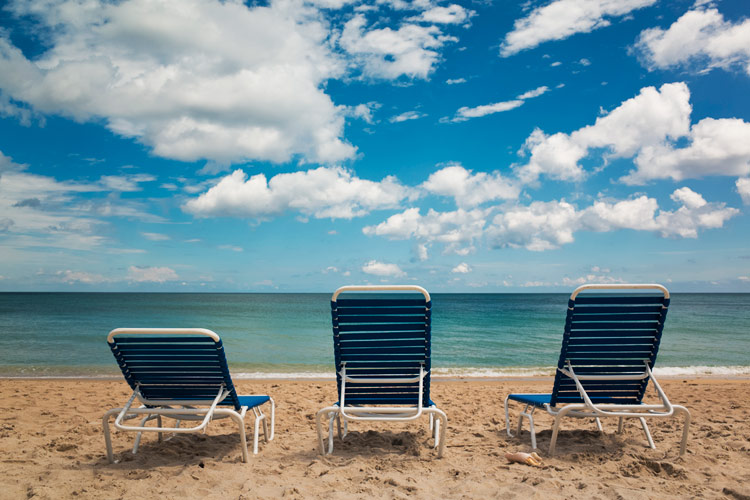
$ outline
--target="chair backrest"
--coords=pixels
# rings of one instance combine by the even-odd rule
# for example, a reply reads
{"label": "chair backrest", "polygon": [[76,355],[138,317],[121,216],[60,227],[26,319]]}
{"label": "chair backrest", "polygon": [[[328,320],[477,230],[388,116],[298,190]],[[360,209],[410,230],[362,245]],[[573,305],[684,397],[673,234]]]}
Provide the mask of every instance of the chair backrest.
{"label": "chair backrest", "polygon": [[[426,407],[429,403],[431,358],[431,300],[426,290],[417,286],[354,286],[342,287],[335,292],[331,301],[334,349],[337,378],[338,393],[341,394],[341,366],[346,363],[347,376],[363,378],[405,378],[418,376],[421,364],[428,373],[423,380],[423,396],[421,404]],[[419,383],[400,383],[369,384],[346,382],[345,403],[355,405],[417,405]]]}
{"label": "chair backrest", "polygon": [[219,404],[241,408],[230,376],[221,339],[213,331],[202,329],[182,329],[160,328],[155,329],[133,328],[118,328],[109,333],[107,341],[127,382],[134,389],[139,386],[142,397],[152,401],[214,401],[222,384],[230,394]]}
{"label": "chair backrest", "polygon": [[[644,361],[653,369],[660,342],[670,300],[668,291],[662,285],[584,285],[575,290],[569,300],[564,333],[558,368],[565,368],[569,362],[576,374],[591,376],[632,375],[645,373]],[[640,404],[648,383],[648,377],[641,380],[586,380],[581,382],[593,403]],[[561,374],[558,369],[555,377],[551,401],[552,406],[558,403],[580,403],[582,400],[573,380]]]}

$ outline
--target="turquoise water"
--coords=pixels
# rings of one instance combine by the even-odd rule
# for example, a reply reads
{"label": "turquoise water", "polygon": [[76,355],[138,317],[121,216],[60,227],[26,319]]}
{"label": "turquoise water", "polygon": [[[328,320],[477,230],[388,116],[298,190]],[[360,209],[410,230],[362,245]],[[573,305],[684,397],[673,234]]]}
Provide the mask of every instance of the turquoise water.
{"label": "turquoise water", "polygon": [[[117,369],[106,342],[106,334],[115,327],[203,327],[217,332],[226,344],[228,360],[235,376],[317,376],[333,374],[333,359],[330,320],[330,294],[155,294],[133,293],[0,293],[0,376],[42,376],[117,375]],[[487,376],[549,374],[556,363],[560,347],[568,294],[434,294],[433,298],[433,366],[437,374]],[[673,294],[657,364],[662,373],[689,374],[693,373],[750,374],[750,294]]]}

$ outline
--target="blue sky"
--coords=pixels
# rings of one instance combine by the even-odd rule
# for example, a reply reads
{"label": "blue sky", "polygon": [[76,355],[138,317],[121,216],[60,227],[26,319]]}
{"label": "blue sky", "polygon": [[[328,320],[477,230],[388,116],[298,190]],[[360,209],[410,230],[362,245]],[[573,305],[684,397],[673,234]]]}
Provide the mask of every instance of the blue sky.
{"label": "blue sky", "polygon": [[745,1],[559,0],[537,2],[405,0],[283,0],[267,2],[42,0],[7,2],[0,13],[0,290],[131,291],[330,291],[343,284],[418,283],[435,292],[518,292],[567,291],[584,282],[661,282],[675,291],[750,291],[750,9]]}

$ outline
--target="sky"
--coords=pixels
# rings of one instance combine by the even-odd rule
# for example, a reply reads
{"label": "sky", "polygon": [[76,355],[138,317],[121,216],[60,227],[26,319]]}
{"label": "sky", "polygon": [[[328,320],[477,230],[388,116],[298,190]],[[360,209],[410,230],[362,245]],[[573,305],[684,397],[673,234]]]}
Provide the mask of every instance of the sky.
{"label": "sky", "polygon": [[341,0],[278,0],[247,2],[231,0],[10,0],[0,7],[0,291],[329,292],[345,284],[419,284],[434,292],[569,292],[581,283],[662,283],[675,292],[750,292],[750,5],[744,0],[545,0],[541,1]]}

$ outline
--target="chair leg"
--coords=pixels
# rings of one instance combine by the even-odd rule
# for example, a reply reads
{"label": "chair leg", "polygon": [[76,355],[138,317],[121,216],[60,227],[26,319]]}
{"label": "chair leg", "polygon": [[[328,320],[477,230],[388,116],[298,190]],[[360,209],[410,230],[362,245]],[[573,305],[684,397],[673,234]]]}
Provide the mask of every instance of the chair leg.
{"label": "chair leg", "polygon": [[264,442],[267,443],[269,442],[268,420],[265,415],[259,407],[259,411],[263,418],[262,422],[263,426],[263,430]]}
{"label": "chair leg", "polygon": [[654,443],[650,432],[648,426],[644,417],[639,417],[643,430],[648,442],[649,446],[652,450],[656,448]]}
{"label": "chair leg", "polygon": [[273,399],[269,397],[269,401],[271,405],[270,420],[271,420],[270,425],[270,436],[268,440],[271,441],[274,439],[275,431],[275,403]]}
{"label": "chair leg", "polygon": [[618,421],[618,428],[617,433],[620,434],[623,432],[624,422],[624,418],[621,416]]}
{"label": "chair leg", "polygon": [[553,427],[553,430],[550,442],[549,454],[552,455],[555,453],[557,439],[559,431],[562,418],[567,415],[567,413],[575,409],[572,407],[568,406],[561,409],[555,416]]}
{"label": "chair leg", "polygon": [[689,428],[691,421],[691,416],[689,411],[684,407],[680,405],[673,405],[675,412],[684,413],[684,417],[683,432],[681,440],[679,456],[683,456],[686,450],[686,446],[688,437]]}
{"label": "chair leg", "polygon": [[326,455],[325,444],[323,437],[322,419],[324,416],[329,419],[329,449],[328,453],[333,452],[333,420],[339,412],[339,406],[331,406],[319,410],[316,415],[316,426],[317,430],[320,454],[322,455]]}
{"label": "chair leg", "polygon": [[522,426],[522,422],[524,417],[528,419],[529,421],[532,448],[536,450],[536,438],[534,425],[533,418],[533,413],[536,408],[532,406],[530,412],[529,409],[530,405],[526,405],[524,411],[520,413],[519,418],[518,430],[518,434],[520,437]]}
{"label": "chair leg", "polygon": [[109,463],[114,463],[113,452],[109,424],[109,419],[113,416],[119,414],[122,410],[122,408],[115,408],[106,412],[102,418],[103,432],[105,440],[105,445],[106,449],[107,459]]}
{"label": "chair leg", "polygon": [[263,420],[263,416],[258,414],[256,408],[253,408],[254,420],[254,429],[253,450],[253,454],[258,454],[258,449],[259,427],[262,420]]}
{"label": "chair leg", "polygon": [[527,415],[529,421],[531,440],[532,445],[532,449],[537,449],[537,445],[535,429],[533,418],[533,413],[535,408],[532,408],[531,413],[530,411]]}
{"label": "chair leg", "polygon": [[[136,454],[138,450],[142,436],[143,432],[138,432],[135,439],[133,448],[132,450],[132,454]],[[146,415],[142,420],[141,418],[140,426],[143,427],[148,421],[152,419],[152,415]]]}
{"label": "chair leg", "polygon": [[602,425],[599,417],[595,417],[595,421],[597,426],[597,428],[600,433],[604,433]]}
{"label": "chair leg", "polygon": [[438,450],[438,458],[442,458],[445,447],[445,436],[447,425],[447,417],[444,412],[436,407],[431,407],[427,410],[435,414],[435,446]]}
{"label": "chair leg", "polygon": [[336,415],[335,419],[337,427],[338,436],[340,440],[343,440],[342,428],[340,415]]}
{"label": "chair leg", "polygon": [[329,445],[328,454],[331,454],[333,452],[334,442],[334,430],[333,428],[335,419],[338,418],[338,414],[330,413],[329,416]]}
{"label": "chair leg", "polygon": [[504,405],[505,415],[506,433],[509,437],[513,437],[513,435],[510,430],[509,403],[509,397],[506,397],[505,400]]}
{"label": "chair leg", "polygon": [[[244,420],[242,416],[233,410],[228,412],[231,418],[237,423],[239,431],[241,445],[242,457],[242,461],[247,464],[248,461],[248,452],[247,447],[245,427]],[[256,440],[256,446],[257,444],[257,418],[256,421],[256,428],[255,432]]]}
{"label": "chair leg", "polygon": [[318,438],[319,446],[319,451],[321,455],[325,455],[325,450],[322,431],[321,418],[324,413],[329,410],[325,407],[316,413],[316,426]]}

